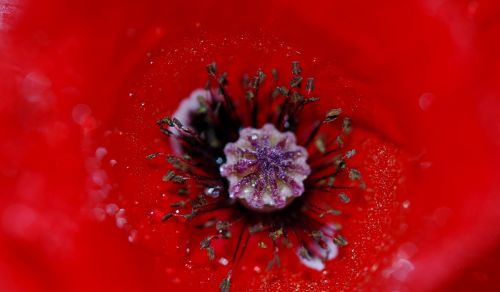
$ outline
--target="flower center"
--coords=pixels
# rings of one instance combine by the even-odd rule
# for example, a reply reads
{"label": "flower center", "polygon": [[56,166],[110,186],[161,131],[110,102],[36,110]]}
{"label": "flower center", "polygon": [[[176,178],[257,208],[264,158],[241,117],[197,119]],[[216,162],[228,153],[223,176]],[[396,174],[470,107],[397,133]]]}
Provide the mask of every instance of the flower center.
{"label": "flower center", "polygon": [[303,182],[312,171],[307,163],[307,152],[305,148],[297,145],[295,135],[290,132],[281,133],[271,124],[266,124],[261,129],[247,128],[240,130],[239,138],[236,142],[227,144],[223,150],[228,161],[220,167],[221,175],[229,181],[229,194],[231,198],[240,200],[243,205],[250,209],[262,212],[270,212],[284,208],[296,198],[304,194],[304,186]]}

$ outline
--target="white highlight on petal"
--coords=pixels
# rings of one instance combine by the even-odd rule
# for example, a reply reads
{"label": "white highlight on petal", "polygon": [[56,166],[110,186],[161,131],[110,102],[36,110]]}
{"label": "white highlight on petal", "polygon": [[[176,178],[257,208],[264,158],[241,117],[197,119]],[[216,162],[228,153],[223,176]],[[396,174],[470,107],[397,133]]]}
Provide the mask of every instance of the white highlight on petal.
{"label": "white highlight on petal", "polygon": [[205,89],[195,89],[190,95],[190,96],[182,100],[179,106],[175,112],[172,116],[178,119],[181,123],[185,125],[190,123],[190,115],[198,110],[200,105],[198,97],[199,98],[200,96],[206,99],[207,101],[210,97],[210,92]]}
{"label": "white highlight on petal", "polygon": [[322,240],[326,243],[326,247],[322,248],[320,245],[315,242],[308,245],[308,249],[312,254],[308,257],[303,257],[300,253],[300,247],[296,253],[301,263],[305,266],[312,269],[319,271],[323,271],[325,268],[326,261],[330,261],[338,256],[338,246],[334,244],[332,239],[336,231],[336,227],[332,223],[324,226],[321,230],[324,234]]}
{"label": "white highlight on petal", "polygon": [[[191,115],[197,111],[200,106],[199,97],[203,97],[204,99],[208,101],[210,97],[210,91],[201,88],[193,90],[188,97],[183,99],[176,110],[172,116],[179,120],[183,125],[187,125],[191,123],[190,119]],[[176,154],[181,155],[182,153],[181,145],[177,139],[171,136],[170,142],[173,149]],[[171,128],[172,132],[177,133],[177,129]]]}

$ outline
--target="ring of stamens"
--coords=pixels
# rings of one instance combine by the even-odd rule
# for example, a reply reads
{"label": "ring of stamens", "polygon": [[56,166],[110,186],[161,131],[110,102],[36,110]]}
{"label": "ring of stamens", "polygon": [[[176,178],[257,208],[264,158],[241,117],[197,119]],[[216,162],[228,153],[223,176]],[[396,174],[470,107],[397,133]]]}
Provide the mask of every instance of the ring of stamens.
{"label": "ring of stamens", "polygon": [[[164,222],[176,218],[183,222],[192,221],[195,227],[209,234],[200,243],[200,248],[206,250],[209,260],[215,260],[216,250],[212,244],[214,240],[237,238],[228,274],[219,285],[221,291],[228,291],[234,267],[238,265],[249,243],[249,238],[258,233],[268,232],[273,248],[273,256],[267,267],[279,266],[280,246],[295,247],[298,258],[306,266],[319,271],[324,270],[326,261],[337,257],[337,247],[347,246],[348,242],[341,234],[341,225],[333,221],[332,216],[340,216],[342,212],[334,208],[314,193],[333,193],[342,189],[365,188],[360,171],[347,165],[347,161],[357,152],[353,149],[344,151],[344,140],[352,131],[351,119],[345,117],[335,138],[329,139],[321,133],[321,128],[336,121],[342,112],[339,108],[329,109],[323,118],[312,123],[308,134],[301,138],[301,147],[297,145],[295,135],[303,107],[320,100],[312,95],[314,88],[314,78],[303,79],[299,62],[292,62],[292,78],[288,86],[278,86],[278,74],[276,70],[272,70],[274,89],[265,96],[258,91],[266,76],[260,68],[255,76],[243,78],[246,95],[239,99],[229,95],[227,73],[217,75],[215,62],[206,66],[209,77],[206,88],[195,90],[189,98],[182,102],[173,117],[165,117],[157,121],[161,132],[170,137],[175,155],[159,152],[148,155],[147,160],[163,156],[172,167],[163,177],[163,181],[177,184],[180,200],[170,204],[171,210],[160,219]],[[217,212],[232,206],[236,199],[247,208],[258,212],[248,213],[238,209],[228,220],[217,217]],[[300,195],[304,201],[281,212],[262,214],[284,208]],[[350,184],[338,185],[337,176],[348,174]],[[351,198],[345,193],[340,191],[338,198],[340,203],[349,203]],[[260,111],[269,112],[264,123]],[[266,248],[267,244],[263,241],[258,241],[259,248]],[[242,228],[237,227],[239,221],[244,221]],[[205,214],[214,214],[208,220]],[[258,130],[259,125],[272,122],[262,127]],[[247,106],[242,110],[242,103]]]}

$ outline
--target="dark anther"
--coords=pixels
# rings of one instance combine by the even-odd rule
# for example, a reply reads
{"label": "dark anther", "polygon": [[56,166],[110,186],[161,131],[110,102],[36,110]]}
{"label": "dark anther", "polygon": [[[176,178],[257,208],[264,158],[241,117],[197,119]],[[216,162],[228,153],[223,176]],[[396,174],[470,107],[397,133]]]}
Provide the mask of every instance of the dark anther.
{"label": "dark anther", "polygon": [[227,76],[228,74],[229,73],[225,72],[219,76],[218,81],[219,85],[220,85],[224,86],[228,84]]}
{"label": "dark anther", "polygon": [[203,195],[199,195],[194,199],[192,200],[191,204],[193,209],[197,209],[204,206],[208,203],[206,199]]}
{"label": "dark anther", "polygon": [[195,216],[196,218],[197,213],[194,209],[192,212],[184,215],[183,216],[186,220],[190,220],[194,218]]}
{"label": "dark anther", "polygon": [[289,93],[289,89],[285,87],[281,86],[282,87],[277,87],[277,89],[281,95],[285,96],[283,97],[288,97]]}
{"label": "dark anther", "polygon": [[338,216],[341,215],[341,211],[336,209],[329,209],[324,212],[319,214],[319,218],[323,218],[326,215]]}
{"label": "dark anther", "polygon": [[263,227],[262,223],[259,223],[253,226],[250,226],[248,229],[249,233],[252,234],[260,232],[264,230],[264,225]]}
{"label": "dark anther", "polygon": [[291,96],[293,104],[294,103],[299,104],[303,102],[304,101],[304,97],[299,93],[297,92],[292,92],[292,96]]}
{"label": "dark anther", "polygon": [[230,288],[231,280],[231,271],[229,271],[228,275],[223,279],[219,286],[220,290],[220,292],[229,292]]}
{"label": "dark anther", "polygon": [[205,249],[209,247],[210,247],[212,238],[211,236],[205,238],[200,241],[200,247],[201,249]]}
{"label": "dark anther", "polygon": [[186,203],[183,201],[180,201],[170,204],[170,207],[174,208],[178,208],[181,207],[181,208],[186,206]]}
{"label": "dark anther", "polygon": [[274,68],[273,68],[271,72],[273,79],[274,82],[277,82],[279,77],[278,70]]}
{"label": "dark anther", "polygon": [[245,92],[245,96],[247,100],[247,101],[251,101],[254,100],[255,96],[253,92],[254,91],[249,90]]}
{"label": "dark anther", "polygon": [[310,97],[312,98],[308,98],[305,100],[305,104],[311,103],[314,102],[319,101],[320,98],[316,97]]}
{"label": "dark anther", "polygon": [[155,158],[160,155],[162,154],[160,153],[153,153],[148,155],[147,154],[146,159],[151,160]]}
{"label": "dark anther", "polygon": [[272,92],[271,96],[273,100],[280,94],[280,87],[276,87]]}
{"label": "dark anther", "polygon": [[262,84],[266,77],[266,76],[262,70],[260,68],[257,72],[256,80],[257,80],[259,85]]}
{"label": "dark anther", "polygon": [[226,230],[230,227],[230,223],[226,221],[218,221],[216,224],[216,228],[218,231],[222,230]]}
{"label": "dark anther", "polygon": [[250,86],[250,78],[248,74],[244,74],[241,79],[241,84],[243,88],[246,88]]}
{"label": "dark anther", "polygon": [[182,176],[176,175],[172,178],[172,180],[173,182],[178,184],[182,184],[186,182],[187,180],[187,178]]}
{"label": "dark anther", "polygon": [[157,124],[161,126],[162,125],[166,124],[171,127],[175,126],[174,125],[173,121],[172,119],[168,117],[166,117],[162,118],[163,119],[157,121]]}
{"label": "dark anther", "polygon": [[299,76],[294,76],[290,82],[290,86],[293,87],[299,87],[302,81],[303,81],[303,77]]}
{"label": "dark anther", "polygon": [[266,268],[267,271],[270,271],[275,265],[278,269],[281,265],[281,261],[279,256],[276,252],[275,254],[271,260],[269,262]]}
{"label": "dark anther", "polygon": [[342,236],[341,235],[337,235],[337,236],[333,238],[333,242],[337,245],[342,247],[347,245],[348,243],[346,239]]}
{"label": "dark anther", "polygon": [[292,64],[292,74],[295,75],[300,75],[302,71],[302,69],[300,67],[300,63],[297,61],[293,61]]}
{"label": "dark anther", "polygon": [[163,176],[162,180],[166,182],[169,181],[171,181],[175,176],[175,172],[173,171],[169,171],[168,173]]}
{"label": "dark anther", "polygon": [[209,75],[215,75],[216,71],[216,63],[214,62],[209,64],[206,67],[207,71]]}
{"label": "dark anther", "polygon": [[326,151],[326,146],[324,140],[324,138],[323,137],[319,137],[319,138],[315,140],[315,143],[314,141],[316,147],[320,153],[325,153]]}
{"label": "dark anther", "polygon": [[274,241],[281,237],[284,233],[282,228],[279,228],[278,230],[270,232],[269,235],[270,238]]}
{"label": "dark anther", "polygon": [[329,123],[335,120],[341,113],[342,112],[340,108],[336,108],[338,109],[332,109],[327,112],[324,122],[327,123]]}
{"label": "dark anther", "polygon": [[173,213],[166,213],[161,219],[162,222],[164,222],[170,219],[173,215]]}
{"label": "dark anther", "polygon": [[341,148],[344,146],[344,141],[341,135],[337,136],[335,141],[337,145]]}
{"label": "dark anther", "polygon": [[355,169],[351,169],[349,172],[349,178],[352,180],[357,180],[361,179],[361,174],[359,170]]}
{"label": "dark anther", "polygon": [[298,251],[299,256],[307,260],[310,260],[312,257],[310,252],[304,247],[300,247],[299,252]]}
{"label": "dark anther", "polygon": [[176,118],[174,116],[173,120],[172,120],[176,127],[177,126],[179,128],[183,128],[183,126],[181,122]]}
{"label": "dark anther", "polygon": [[346,134],[348,134],[352,132],[352,124],[350,118],[346,117],[345,119],[344,117],[343,124],[343,132]]}
{"label": "dark anther", "polygon": [[184,196],[188,194],[188,192],[189,192],[187,188],[183,187],[181,188],[179,188],[178,191],[177,191],[180,196]]}
{"label": "dark anther", "polygon": [[315,86],[314,85],[314,78],[308,78],[306,82],[306,89],[308,94],[309,94],[313,91],[314,91]]}
{"label": "dark anther", "polygon": [[338,195],[340,200],[340,201],[344,203],[348,203],[350,202],[350,198],[348,197],[346,193],[342,192]]}
{"label": "dark anther", "polygon": [[211,246],[207,248],[207,255],[209,259],[210,260],[214,260],[215,258],[215,251],[213,247]]}

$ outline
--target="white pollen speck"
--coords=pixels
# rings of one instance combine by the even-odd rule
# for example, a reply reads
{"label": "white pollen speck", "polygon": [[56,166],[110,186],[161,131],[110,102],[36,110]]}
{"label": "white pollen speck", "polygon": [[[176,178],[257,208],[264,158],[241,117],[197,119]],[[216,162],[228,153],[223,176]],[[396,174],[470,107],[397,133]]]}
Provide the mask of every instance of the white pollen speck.
{"label": "white pollen speck", "polygon": [[128,237],[128,241],[132,243],[135,242],[135,241],[137,238],[138,231],[134,229],[135,230],[131,230]]}
{"label": "white pollen speck", "polygon": [[3,0],[1,1],[0,2],[0,31],[6,31],[10,29],[15,16],[20,15],[20,1],[14,0]]}
{"label": "white pollen speck", "polygon": [[114,215],[118,212],[119,208],[116,204],[111,203],[107,205],[106,204],[105,210],[108,215]]}
{"label": "white pollen speck", "polygon": [[72,117],[74,122],[80,125],[83,125],[87,118],[90,117],[92,112],[89,106],[85,104],[78,104],[73,107],[72,112]]}
{"label": "white pollen speck", "polygon": [[418,102],[419,104],[420,109],[424,111],[428,110],[434,101],[435,97],[433,93],[430,93],[426,92],[428,93],[423,93],[420,97]]}
{"label": "white pollen speck", "polygon": [[22,81],[21,88],[21,92],[27,101],[35,103],[43,102],[44,96],[51,87],[52,83],[48,77],[42,73],[34,71],[27,74]]}
{"label": "white pollen speck", "polygon": [[219,263],[224,266],[228,265],[229,262],[226,258],[222,257],[219,259]]}
{"label": "white pollen speck", "polygon": [[32,208],[26,205],[20,204],[12,204],[6,208],[3,212],[2,217],[2,226],[4,230],[11,235],[18,237],[25,238],[30,236],[28,231],[33,230],[33,226],[37,223],[38,215]]}
{"label": "white pollen speck", "polygon": [[405,242],[398,248],[397,255],[398,258],[409,259],[415,255],[417,253],[418,249],[417,245],[415,243],[411,242]]}
{"label": "white pollen speck", "polygon": [[432,164],[432,162],[426,161],[422,161],[421,163],[420,161],[420,166],[422,170],[425,170],[431,168]]}
{"label": "white pollen speck", "polygon": [[98,207],[93,210],[94,217],[99,221],[101,221],[105,220],[106,216],[106,212],[103,210],[105,209],[99,208]]}
{"label": "white pollen speck", "polygon": [[117,217],[116,219],[116,223],[117,227],[121,229],[127,224],[127,220],[125,218],[121,217]]}
{"label": "white pollen speck", "polygon": [[107,178],[107,175],[105,171],[101,170],[95,170],[91,175],[92,182],[97,185],[99,186],[103,186],[104,185]]}
{"label": "white pollen speck", "polygon": [[389,271],[389,275],[399,281],[405,281],[410,273],[415,269],[414,266],[409,260],[401,258],[395,261]]}
{"label": "white pollen speck", "polygon": [[444,226],[448,221],[452,215],[452,211],[450,208],[446,207],[440,207],[435,210],[432,218],[434,223],[438,226]]}
{"label": "white pollen speck", "polygon": [[104,147],[98,147],[96,150],[96,151],[95,155],[98,160],[102,160],[102,159],[108,152],[106,148]]}

